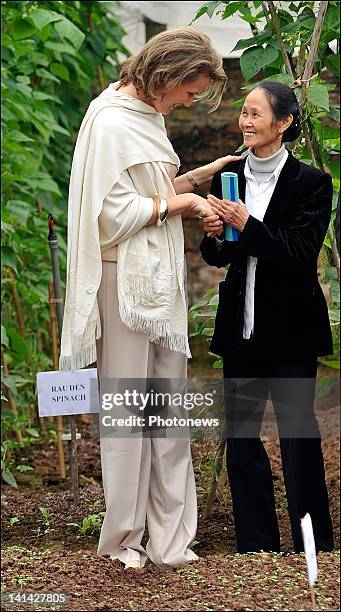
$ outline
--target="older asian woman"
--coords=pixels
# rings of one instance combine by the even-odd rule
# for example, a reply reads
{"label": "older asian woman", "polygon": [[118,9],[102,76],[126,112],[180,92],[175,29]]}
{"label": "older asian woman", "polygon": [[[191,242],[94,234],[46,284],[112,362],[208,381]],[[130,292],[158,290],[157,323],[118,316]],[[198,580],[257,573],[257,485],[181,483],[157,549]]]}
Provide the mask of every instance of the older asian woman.
{"label": "older asian woman", "polygon": [[[333,547],[333,535],[324,470],[320,433],[314,412],[314,392],[318,356],[333,353],[332,340],[326,303],[317,276],[317,260],[331,216],[332,182],[329,175],[296,159],[283,143],[295,140],[300,132],[300,114],[295,94],[291,88],[278,82],[264,81],[248,94],[240,114],[239,123],[248,150],[245,158],[222,169],[238,173],[240,200],[238,204],[222,198],[220,171],[214,176],[209,200],[215,216],[204,218],[205,237],[201,245],[202,255],[208,264],[219,267],[230,264],[226,279],[219,286],[219,303],[211,351],[223,357],[226,391],[225,402],[227,449],[227,467],[232,496],[238,552],[280,551],[280,543],[270,462],[260,438],[260,433],[265,401],[270,391],[278,426],[283,469],[295,552],[303,551],[300,520],[307,512],[311,514],[317,550],[330,551]],[[238,240],[231,242],[224,240],[222,233],[224,222],[239,230]],[[244,382],[237,392],[238,380]]]}

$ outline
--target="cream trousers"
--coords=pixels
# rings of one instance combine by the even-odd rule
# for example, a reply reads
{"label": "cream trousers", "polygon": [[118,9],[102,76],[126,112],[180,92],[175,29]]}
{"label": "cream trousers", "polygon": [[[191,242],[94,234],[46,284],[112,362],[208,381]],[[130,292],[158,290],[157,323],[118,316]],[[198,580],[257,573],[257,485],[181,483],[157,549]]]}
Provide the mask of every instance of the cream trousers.
{"label": "cream trousers", "polygon": [[[123,561],[138,560],[144,565],[148,557],[153,563],[162,568],[177,566],[199,557],[188,547],[194,539],[197,525],[197,501],[189,438],[165,438],[155,437],[156,430],[149,437],[101,438],[101,459],[106,511],[100,537],[97,555],[109,554],[111,558]],[[98,298],[102,327],[102,336],[97,345],[97,361],[99,376],[109,378],[164,378],[185,379],[187,372],[187,357],[150,342],[144,334],[130,331],[121,321],[119,317],[116,278],[117,263],[110,261],[103,261],[102,279],[98,294]],[[149,538],[145,550],[141,544],[147,518]]]}

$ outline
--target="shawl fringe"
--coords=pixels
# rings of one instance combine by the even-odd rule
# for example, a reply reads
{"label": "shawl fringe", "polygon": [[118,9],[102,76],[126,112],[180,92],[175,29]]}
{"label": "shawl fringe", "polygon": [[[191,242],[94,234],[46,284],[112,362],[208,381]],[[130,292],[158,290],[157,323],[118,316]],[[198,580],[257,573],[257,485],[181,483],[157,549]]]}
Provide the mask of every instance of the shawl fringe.
{"label": "shawl fringe", "polygon": [[96,362],[97,358],[96,346],[96,342],[101,336],[101,327],[96,321],[91,324],[92,329],[90,331],[90,343],[82,347],[77,350],[73,350],[71,355],[61,354],[59,361],[59,370],[64,371],[73,371],[81,369]]}
{"label": "shawl fringe", "polygon": [[175,332],[171,332],[169,322],[161,319],[157,320],[148,317],[130,309],[126,304],[119,303],[119,311],[121,320],[127,327],[133,331],[142,333],[147,335],[150,341],[176,352],[181,352],[191,359],[191,354],[188,341],[188,338],[186,334],[182,335]]}

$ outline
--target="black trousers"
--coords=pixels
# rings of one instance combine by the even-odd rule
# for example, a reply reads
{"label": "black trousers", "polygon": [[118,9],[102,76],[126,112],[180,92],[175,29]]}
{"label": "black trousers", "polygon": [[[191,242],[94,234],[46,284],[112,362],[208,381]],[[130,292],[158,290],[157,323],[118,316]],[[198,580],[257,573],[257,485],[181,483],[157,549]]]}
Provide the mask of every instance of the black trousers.
{"label": "black trousers", "polygon": [[311,515],[317,551],[330,551],[334,547],[332,523],[330,517],[320,433],[314,412],[314,402],[317,359],[308,357],[296,362],[282,361],[265,359],[252,339],[243,342],[239,358],[232,363],[224,358],[225,409],[227,446],[227,470],[231,490],[238,552],[280,551],[280,539],[276,513],[272,474],[269,459],[259,437],[266,400],[270,392],[277,423],[290,521],[295,552],[303,551],[300,520],[307,512]]}

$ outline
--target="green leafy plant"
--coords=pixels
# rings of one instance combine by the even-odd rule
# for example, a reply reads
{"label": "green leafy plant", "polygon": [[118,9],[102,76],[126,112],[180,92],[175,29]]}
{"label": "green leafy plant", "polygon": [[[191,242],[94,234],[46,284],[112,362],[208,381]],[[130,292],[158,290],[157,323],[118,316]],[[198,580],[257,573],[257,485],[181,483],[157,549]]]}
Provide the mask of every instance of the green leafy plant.
{"label": "green leafy plant", "polygon": [[52,212],[56,221],[58,237],[61,277],[65,279],[68,182],[75,139],[84,113],[89,103],[110,81],[117,80],[119,72],[119,54],[129,54],[121,42],[124,32],[114,12],[118,2],[2,1],[2,135],[2,255],[3,275],[2,292],[3,314],[1,331],[2,365],[2,440],[6,443],[3,449],[2,475],[6,483],[16,486],[14,472],[16,447],[28,445],[45,430],[43,423],[37,420],[35,378],[36,372],[52,369],[48,298],[48,283],[52,281],[50,258],[47,242],[48,224],[48,212]]}
{"label": "green leafy plant", "polygon": [[95,513],[85,516],[81,524],[77,523],[68,523],[69,526],[76,528],[80,536],[92,535],[100,532],[105,512],[98,512],[100,513]]}
{"label": "green leafy plant", "polygon": [[90,501],[88,505],[89,505],[89,508],[92,513],[95,513],[103,504],[100,500],[96,500],[94,501]]}
{"label": "green leafy plant", "polygon": [[46,530],[50,528],[51,517],[50,514],[46,508],[44,507],[39,507],[39,510],[42,516],[42,519],[40,519],[43,524]]}

